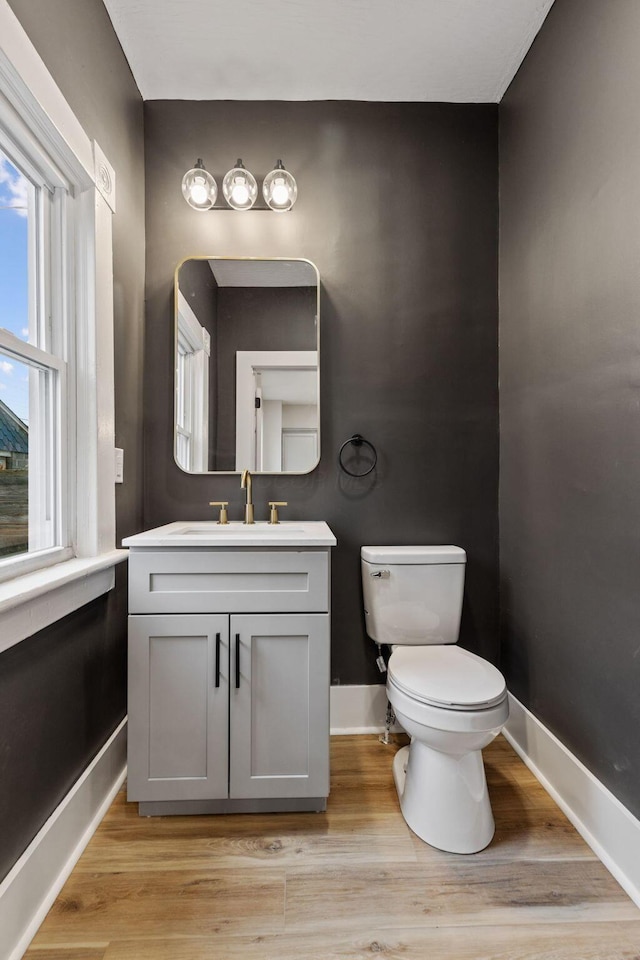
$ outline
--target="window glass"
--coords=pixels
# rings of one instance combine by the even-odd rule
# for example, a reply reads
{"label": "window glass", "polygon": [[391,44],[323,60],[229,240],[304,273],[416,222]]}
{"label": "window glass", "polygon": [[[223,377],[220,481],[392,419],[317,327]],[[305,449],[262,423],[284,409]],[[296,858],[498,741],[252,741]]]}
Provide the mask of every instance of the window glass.
{"label": "window glass", "polygon": [[[28,548],[28,426],[29,378],[27,366],[0,352],[0,557],[26,552]],[[31,184],[0,150],[0,325],[20,339],[29,340],[29,274],[28,266],[29,196]]]}
{"label": "window glass", "polygon": [[61,433],[63,421],[60,373],[63,368],[62,360],[46,351],[52,313],[48,305],[51,301],[53,283],[57,282],[52,269],[51,202],[54,192],[46,187],[42,179],[37,185],[2,148],[0,131],[0,574],[9,558],[62,545],[61,519],[59,506]]}
{"label": "window glass", "polygon": [[0,148],[0,325],[20,339],[29,340],[30,291],[29,286],[29,212],[34,210],[34,187],[9,159]]}
{"label": "window glass", "polygon": [[29,371],[25,365],[0,353],[0,558],[26,552],[29,544],[28,515],[29,413]]}

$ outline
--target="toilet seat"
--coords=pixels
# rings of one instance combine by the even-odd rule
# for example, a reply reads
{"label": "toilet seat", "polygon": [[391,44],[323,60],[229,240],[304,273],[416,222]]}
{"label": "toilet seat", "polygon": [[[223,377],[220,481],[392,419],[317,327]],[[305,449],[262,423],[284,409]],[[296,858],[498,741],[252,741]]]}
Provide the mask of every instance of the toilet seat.
{"label": "toilet seat", "polygon": [[446,710],[475,711],[492,707],[502,702],[506,696],[506,686],[504,678],[497,668],[478,656],[455,645],[403,646],[395,648],[389,660],[388,671],[389,680],[407,696],[422,703]]}

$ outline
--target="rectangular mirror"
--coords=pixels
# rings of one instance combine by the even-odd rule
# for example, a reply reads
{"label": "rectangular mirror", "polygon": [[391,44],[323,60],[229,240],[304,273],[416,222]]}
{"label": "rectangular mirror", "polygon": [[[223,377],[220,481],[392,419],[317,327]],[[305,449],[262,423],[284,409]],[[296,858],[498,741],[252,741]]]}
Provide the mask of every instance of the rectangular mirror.
{"label": "rectangular mirror", "polygon": [[317,467],[320,455],[319,341],[319,270],[305,259],[273,259],[202,257],[185,259],[175,271],[175,397],[174,452],[176,464],[189,473],[235,473],[240,472],[305,474]]}

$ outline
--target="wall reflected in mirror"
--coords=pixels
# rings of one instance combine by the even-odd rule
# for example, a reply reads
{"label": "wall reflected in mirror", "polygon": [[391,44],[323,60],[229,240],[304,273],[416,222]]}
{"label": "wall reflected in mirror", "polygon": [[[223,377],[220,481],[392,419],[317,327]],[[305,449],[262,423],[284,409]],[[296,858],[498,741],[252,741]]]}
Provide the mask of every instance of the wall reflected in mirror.
{"label": "wall reflected in mirror", "polygon": [[247,469],[257,473],[308,473],[316,467],[320,456],[319,347],[319,272],[311,262],[300,259],[239,259],[209,257],[187,259],[176,270],[175,308],[175,460],[182,469],[190,473],[237,472]]}

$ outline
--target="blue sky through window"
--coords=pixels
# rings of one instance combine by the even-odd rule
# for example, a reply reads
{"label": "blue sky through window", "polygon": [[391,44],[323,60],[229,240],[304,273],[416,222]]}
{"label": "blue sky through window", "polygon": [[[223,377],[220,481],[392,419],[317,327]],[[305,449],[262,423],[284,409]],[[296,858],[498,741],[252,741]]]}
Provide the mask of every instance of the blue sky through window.
{"label": "blue sky through window", "polygon": [[[31,184],[0,149],[0,326],[26,342],[29,338],[29,290],[28,201]],[[24,422],[28,423],[28,375],[24,366],[0,354],[0,399],[16,413]]]}

